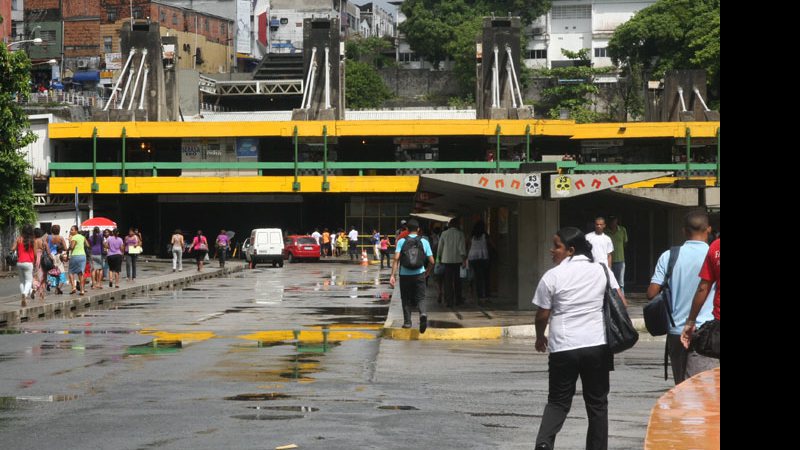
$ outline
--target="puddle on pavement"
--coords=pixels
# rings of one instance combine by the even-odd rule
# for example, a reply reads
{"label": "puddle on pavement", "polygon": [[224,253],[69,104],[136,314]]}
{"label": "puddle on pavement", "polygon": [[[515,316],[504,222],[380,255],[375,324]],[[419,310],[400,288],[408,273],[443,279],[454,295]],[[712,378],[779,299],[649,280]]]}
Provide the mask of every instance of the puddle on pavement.
{"label": "puddle on pavement", "polygon": [[250,406],[246,408],[260,410],[282,411],[297,412],[316,412],[320,410],[314,407],[302,406]]}
{"label": "puddle on pavement", "polygon": [[530,418],[541,417],[541,415],[528,414],[518,413],[466,413],[471,416],[476,417],[523,417]]}
{"label": "puddle on pavement", "polygon": [[385,406],[381,406],[377,407],[377,409],[386,410],[402,410],[406,411],[411,410],[419,410],[418,408],[411,406],[399,405],[401,406],[395,405],[383,405]]}
{"label": "puddle on pavement", "polygon": [[225,397],[224,400],[239,401],[266,401],[286,399],[292,397],[289,395],[280,393],[276,393],[255,393],[241,394],[229,397]]}
{"label": "puddle on pavement", "polygon": [[503,428],[516,429],[521,427],[515,426],[511,426],[499,424],[494,424],[484,423],[480,425],[483,425],[484,427],[497,428]]}
{"label": "puddle on pavement", "polygon": [[52,402],[62,402],[75,400],[79,397],[76,395],[70,395],[56,394],[58,395],[34,396],[0,396],[0,411],[20,409],[35,404],[33,403]]}
{"label": "puddle on pavement", "polygon": [[131,346],[128,346],[125,353],[127,355],[160,355],[178,353],[182,347],[182,341],[161,340],[157,339],[149,343]]}
{"label": "puddle on pavement", "polygon": [[443,321],[432,320],[428,322],[428,328],[463,328],[463,325],[455,322]]}
{"label": "puddle on pavement", "polygon": [[259,414],[246,414],[244,415],[237,415],[231,416],[231,418],[243,420],[286,420],[301,419],[306,416],[300,415],[281,415]]}

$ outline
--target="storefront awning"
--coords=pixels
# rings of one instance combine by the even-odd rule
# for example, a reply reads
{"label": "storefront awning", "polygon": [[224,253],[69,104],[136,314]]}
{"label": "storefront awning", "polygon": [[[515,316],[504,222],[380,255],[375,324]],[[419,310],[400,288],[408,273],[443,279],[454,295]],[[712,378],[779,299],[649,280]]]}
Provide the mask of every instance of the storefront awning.
{"label": "storefront awning", "polygon": [[99,75],[99,71],[83,71],[79,72],[75,72],[73,75],[72,80],[74,82],[95,82],[99,81],[100,77]]}

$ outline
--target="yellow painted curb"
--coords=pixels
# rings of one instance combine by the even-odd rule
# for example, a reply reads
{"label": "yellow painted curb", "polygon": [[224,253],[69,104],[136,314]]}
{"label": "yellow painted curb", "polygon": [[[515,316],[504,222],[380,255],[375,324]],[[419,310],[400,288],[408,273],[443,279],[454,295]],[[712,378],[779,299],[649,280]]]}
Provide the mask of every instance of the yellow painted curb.
{"label": "yellow painted curb", "polygon": [[408,328],[410,329],[386,327],[383,332],[383,337],[388,339],[403,340],[471,340],[498,339],[502,337],[502,327],[457,328],[428,328],[425,334],[420,334],[417,328]]}

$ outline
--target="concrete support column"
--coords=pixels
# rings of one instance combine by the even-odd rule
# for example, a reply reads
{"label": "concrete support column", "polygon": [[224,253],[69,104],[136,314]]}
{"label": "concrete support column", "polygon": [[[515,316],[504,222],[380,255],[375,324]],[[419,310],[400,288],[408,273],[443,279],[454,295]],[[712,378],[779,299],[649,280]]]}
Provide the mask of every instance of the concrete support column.
{"label": "concrete support column", "polygon": [[513,294],[512,298],[516,298],[517,308],[521,310],[530,310],[534,308],[531,302],[535,290],[542,275],[553,266],[549,250],[552,246],[552,237],[559,228],[559,202],[537,199],[518,202],[517,210],[513,211],[509,222],[512,226],[512,236],[516,236],[516,272],[508,275],[508,283],[513,285]]}

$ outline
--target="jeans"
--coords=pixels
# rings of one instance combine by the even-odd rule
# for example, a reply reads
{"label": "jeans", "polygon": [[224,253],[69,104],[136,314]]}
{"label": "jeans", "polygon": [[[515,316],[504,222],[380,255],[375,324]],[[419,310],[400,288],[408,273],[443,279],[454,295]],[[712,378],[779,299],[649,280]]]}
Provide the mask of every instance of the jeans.
{"label": "jeans", "polygon": [[606,450],[608,446],[608,412],[609,372],[613,359],[606,345],[586,347],[549,354],[549,389],[548,400],[536,440],[536,444],[547,443],[551,448],[555,448],[555,439],[562,426],[571,407],[572,399],[575,393],[577,380],[580,375],[588,422],[586,450]]}
{"label": "jeans", "polygon": [[474,270],[474,277],[476,292],[476,296],[479,298],[488,298],[489,288],[489,259],[482,259],[480,260],[469,260],[469,267]]}
{"label": "jeans", "polygon": [[351,260],[356,259],[356,261],[359,257],[357,251],[358,253],[358,241],[353,241],[352,239],[349,243],[349,252],[350,258]]}
{"label": "jeans", "polygon": [[456,263],[452,264],[448,263],[444,264],[445,268],[444,279],[444,298],[446,306],[454,306],[463,302],[463,299],[461,285],[460,271],[461,263]]}
{"label": "jeans", "polygon": [[19,275],[20,285],[19,283],[20,292],[22,295],[27,297],[32,291],[33,275],[33,263],[29,262],[18,262],[17,267]]}
{"label": "jeans", "polygon": [[220,262],[220,267],[224,267],[225,265],[226,258],[227,248],[223,247],[219,247],[217,250],[217,255]]}
{"label": "jeans", "polygon": [[426,290],[425,273],[417,275],[399,275],[400,290],[404,320],[404,325],[412,325],[411,316],[413,307],[418,307],[421,316],[426,316],[425,298]]}
{"label": "jeans", "polygon": [[675,384],[677,385],[686,379],[691,377],[698,373],[720,366],[720,360],[700,355],[694,351],[690,351],[684,348],[680,340],[680,335],[667,334],[667,346]]}
{"label": "jeans", "polygon": [[136,279],[136,263],[138,258],[138,254],[126,254],[126,277],[129,279]]}
{"label": "jeans", "polygon": [[624,290],[625,261],[620,262],[613,262],[611,268],[614,275],[617,280],[621,290]]}
{"label": "jeans", "polygon": [[173,271],[177,269],[182,271],[183,248],[176,246],[174,246],[172,250],[172,265]]}

